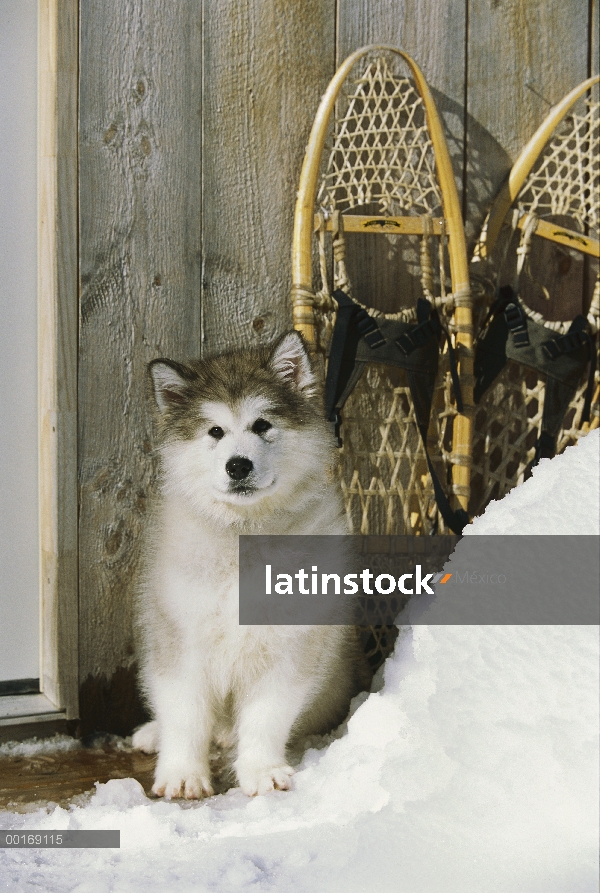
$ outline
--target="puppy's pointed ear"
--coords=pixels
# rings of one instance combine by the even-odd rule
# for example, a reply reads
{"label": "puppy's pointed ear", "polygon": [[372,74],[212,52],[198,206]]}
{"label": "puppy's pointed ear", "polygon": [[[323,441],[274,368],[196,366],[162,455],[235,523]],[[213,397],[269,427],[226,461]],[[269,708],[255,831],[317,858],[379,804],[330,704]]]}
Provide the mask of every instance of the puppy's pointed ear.
{"label": "puppy's pointed ear", "polygon": [[309,358],[304,341],[298,332],[291,332],[280,339],[275,345],[269,362],[270,366],[277,376],[292,387],[308,396],[312,396],[316,392],[318,383]]}
{"label": "puppy's pointed ear", "polygon": [[148,366],[151,378],[154,396],[158,409],[162,413],[185,402],[185,390],[190,381],[185,376],[185,367],[172,361],[164,359],[158,359],[151,362]]}

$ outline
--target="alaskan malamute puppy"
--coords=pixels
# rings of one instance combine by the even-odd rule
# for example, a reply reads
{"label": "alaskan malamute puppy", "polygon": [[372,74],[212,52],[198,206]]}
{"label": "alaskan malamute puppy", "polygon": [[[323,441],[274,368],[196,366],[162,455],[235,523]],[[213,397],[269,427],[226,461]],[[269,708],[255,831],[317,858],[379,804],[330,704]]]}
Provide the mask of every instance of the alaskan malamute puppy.
{"label": "alaskan malamute puppy", "polygon": [[143,689],[155,719],[135,732],[133,746],[146,751],[159,750],[153,793],[168,798],[199,798],[213,794],[209,766],[210,741],[235,746],[234,767],[240,787],[248,796],[289,787],[293,770],[286,762],[286,745],[292,737],[328,731],[345,718],[351,697],[366,683],[365,668],[351,626],[240,626],[238,622],[238,534],[347,534],[339,491],[332,474],[334,448],[329,426],[324,420],[317,382],[300,335],[291,332],[270,347],[231,352],[183,365],[162,358],[149,364],[157,410],[162,462],[162,492],[148,536],[140,597],[141,675]]}

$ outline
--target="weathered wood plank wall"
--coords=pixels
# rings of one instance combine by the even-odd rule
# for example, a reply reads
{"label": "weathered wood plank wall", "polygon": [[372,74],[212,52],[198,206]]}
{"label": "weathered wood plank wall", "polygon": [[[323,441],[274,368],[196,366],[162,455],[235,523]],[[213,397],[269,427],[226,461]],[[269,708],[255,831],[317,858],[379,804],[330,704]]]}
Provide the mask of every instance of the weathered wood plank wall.
{"label": "weathered wood plank wall", "polygon": [[145,363],[160,354],[180,358],[223,347],[268,340],[289,325],[289,265],[293,207],[303,151],[319,99],[338,63],[355,48],[372,41],[401,46],[417,59],[434,90],[445,123],[471,241],[511,162],[551,105],[599,64],[591,47],[599,0],[377,0],[303,0],[226,0],[200,3],[189,0],[109,0],[81,4],[80,93],[80,233],[79,454],[80,680],[82,729],[129,730],[140,714],[134,695],[132,640],[132,601],[146,502],[153,489],[156,473],[144,384]]}
{"label": "weathered wood plank wall", "polygon": [[289,269],[293,205],[298,176],[314,110],[334,70],[335,0],[307,0],[296,4],[278,0],[236,0],[232,2],[205,4],[204,45],[203,168],[203,347],[210,350],[274,339],[288,315]]}

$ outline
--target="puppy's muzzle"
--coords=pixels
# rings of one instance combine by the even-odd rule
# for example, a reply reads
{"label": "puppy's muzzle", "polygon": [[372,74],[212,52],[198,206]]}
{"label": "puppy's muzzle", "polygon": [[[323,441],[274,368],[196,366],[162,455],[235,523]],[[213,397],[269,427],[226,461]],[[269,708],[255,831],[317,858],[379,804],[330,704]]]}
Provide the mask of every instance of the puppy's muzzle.
{"label": "puppy's muzzle", "polygon": [[253,463],[249,458],[237,456],[233,456],[226,464],[226,471],[230,478],[235,481],[240,481],[244,480],[249,476],[253,469]]}

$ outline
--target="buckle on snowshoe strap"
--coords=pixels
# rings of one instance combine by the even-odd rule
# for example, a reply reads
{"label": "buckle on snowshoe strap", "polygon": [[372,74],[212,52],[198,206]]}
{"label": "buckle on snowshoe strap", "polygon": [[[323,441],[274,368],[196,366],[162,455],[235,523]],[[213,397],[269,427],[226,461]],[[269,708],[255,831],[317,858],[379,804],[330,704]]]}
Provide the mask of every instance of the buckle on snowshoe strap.
{"label": "buckle on snowshoe strap", "polygon": [[365,341],[370,348],[374,349],[385,344],[385,339],[382,335],[376,322],[367,312],[363,307],[356,315],[357,327],[358,333]]}
{"label": "buckle on snowshoe strap", "polygon": [[410,331],[404,333],[395,339],[397,346],[406,357],[416,349],[423,346],[432,337],[437,336],[441,333],[442,329],[441,325],[437,316],[433,316],[432,318],[421,323]]}
{"label": "buckle on snowshoe strap", "polygon": [[530,344],[527,328],[527,323],[525,315],[519,304],[511,301],[506,306],[504,310],[504,314],[507,326],[513,337],[514,345],[519,348]]}
{"label": "buckle on snowshoe strap", "polygon": [[548,340],[542,344],[543,351],[549,359],[554,360],[564,354],[569,353],[583,346],[588,343],[588,336],[587,332],[581,331],[569,332],[557,338]]}

